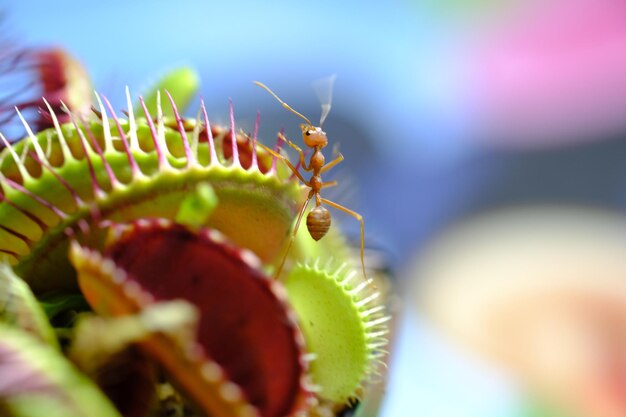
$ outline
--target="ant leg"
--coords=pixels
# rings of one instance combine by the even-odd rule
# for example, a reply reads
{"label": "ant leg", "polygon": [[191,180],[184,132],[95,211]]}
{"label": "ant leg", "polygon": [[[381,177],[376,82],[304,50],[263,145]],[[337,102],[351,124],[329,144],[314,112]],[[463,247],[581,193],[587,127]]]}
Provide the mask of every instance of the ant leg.
{"label": "ant leg", "polygon": [[299,179],[304,185],[310,186],[308,181],[303,177],[299,170],[295,168],[287,158],[266,146],[261,143],[256,144],[262,148],[271,155],[284,161],[289,168]]}
{"label": "ant leg", "polygon": [[328,163],[323,166],[320,170],[321,174],[322,173],[326,171],[335,166],[344,160],[344,158],[342,154],[340,152],[337,157],[335,159]]}
{"label": "ant leg", "polygon": [[312,167],[306,165],[305,157],[304,153],[302,149],[287,138],[281,133],[279,133],[279,137],[287,143],[292,149],[296,150],[299,154],[299,158],[300,164],[305,171],[310,171]]}
{"label": "ant leg", "polygon": [[295,238],[304,213],[314,193],[311,191],[308,196],[306,200],[303,204],[298,215],[295,226],[290,238],[287,248],[286,248],[280,263],[276,271],[273,278],[278,279],[283,268],[285,262]]}
{"label": "ant leg", "polygon": [[362,268],[364,278],[367,279],[365,268],[364,257],[364,221],[362,216],[356,212],[349,209],[331,201],[323,198],[320,200],[325,204],[334,208],[342,211],[352,216],[357,219],[360,223],[361,242],[360,253],[360,257]]}
{"label": "ant leg", "polygon": [[332,180],[334,181],[327,182],[323,182],[322,184],[322,188],[328,188],[339,185],[337,180]]}

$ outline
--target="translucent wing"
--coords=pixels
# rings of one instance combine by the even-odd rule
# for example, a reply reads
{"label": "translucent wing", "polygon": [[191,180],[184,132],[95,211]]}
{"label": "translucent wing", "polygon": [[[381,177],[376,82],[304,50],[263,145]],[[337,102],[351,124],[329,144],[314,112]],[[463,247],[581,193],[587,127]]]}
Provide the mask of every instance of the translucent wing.
{"label": "translucent wing", "polygon": [[332,103],[332,97],[334,82],[336,78],[336,74],[332,74],[334,75],[317,80],[313,82],[313,86],[319,99],[321,104],[322,112],[320,120],[320,128],[324,122],[330,111]]}

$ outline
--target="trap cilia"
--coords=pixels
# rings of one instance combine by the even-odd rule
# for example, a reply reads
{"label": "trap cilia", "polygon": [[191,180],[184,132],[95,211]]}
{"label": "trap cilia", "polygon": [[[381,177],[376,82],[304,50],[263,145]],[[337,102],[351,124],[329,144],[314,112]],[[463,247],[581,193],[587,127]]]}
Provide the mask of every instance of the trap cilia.
{"label": "trap cilia", "polygon": [[[261,144],[255,132],[247,135],[237,130],[232,102],[226,127],[210,123],[203,101],[191,118],[182,115],[198,84],[195,73],[183,68],[166,75],[143,99],[126,91],[125,109],[116,109],[103,94],[88,93],[76,105],[62,97],[73,97],[70,91],[59,91],[50,99],[34,99],[41,111],[28,113],[25,106],[1,110],[8,120],[19,121],[25,133],[20,139],[1,135],[0,172],[1,335],[0,376],[6,388],[0,390],[0,409],[10,417],[69,416],[208,416],[217,417],[258,416],[269,417],[338,415],[348,409],[364,415],[376,403],[386,359],[389,315],[386,311],[384,286],[374,271],[366,271],[362,256],[355,256],[336,226],[318,243],[296,229],[313,188],[309,179],[305,183],[279,148]],[[59,68],[78,65],[61,53]]]}

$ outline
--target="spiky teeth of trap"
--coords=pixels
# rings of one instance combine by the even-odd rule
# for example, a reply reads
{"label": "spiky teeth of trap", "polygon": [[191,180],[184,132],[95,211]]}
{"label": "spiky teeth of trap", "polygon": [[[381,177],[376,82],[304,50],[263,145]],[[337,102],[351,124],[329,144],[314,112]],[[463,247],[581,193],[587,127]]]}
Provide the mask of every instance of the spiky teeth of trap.
{"label": "spiky teeth of trap", "polygon": [[71,123],[60,124],[54,110],[50,109],[54,127],[36,134],[25,122],[28,137],[14,144],[6,144],[0,155],[0,253],[37,292],[75,286],[74,274],[66,259],[67,243],[66,232],[87,228],[96,215],[98,221],[126,222],[145,217],[161,217],[174,219],[183,197],[200,183],[209,183],[217,194],[219,204],[207,221],[208,226],[221,230],[239,245],[251,249],[266,263],[277,257],[298,206],[304,197],[300,184],[279,169],[271,168],[271,157],[258,152],[248,138],[237,136],[232,113],[230,130],[211,127],[203,107],[203,122],[188,122],[178,115],[173,123],[167,123],[160,115],[138,118],[129,106],[129,120],[120,120],[106,98],[98,96],[102,117],[87,121],[80,116],[71,114]]}
{"label": "spiky teeth of trap", "polygon": [[372,287],[371,282],[362,280],[356,272],[341,266],[333,272],[315,265],[301,264],[294,267],[287,276],[285,283],[289,299],[299,318],[308,349],[316,356],[311,365],[311,377],[314,384],[320,387],[319,397],[337,403],[345,403],[358,396],[361,387],[374,373],[380,351],[386,344],[386,324],[389,319],[382,304],[378,304],[378,292]]}

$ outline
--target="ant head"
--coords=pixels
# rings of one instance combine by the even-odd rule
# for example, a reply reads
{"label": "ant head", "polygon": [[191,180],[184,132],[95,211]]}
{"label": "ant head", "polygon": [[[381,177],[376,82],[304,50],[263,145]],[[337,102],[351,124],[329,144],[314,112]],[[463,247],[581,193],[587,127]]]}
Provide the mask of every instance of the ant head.
{"label": "ant head", "polygon": [[303,141],[307,147],[312,148],[324,148],[328,144],[328,140],[325,132],[320,127],[316,127],[309,124],[300,124],[303,136]]}

